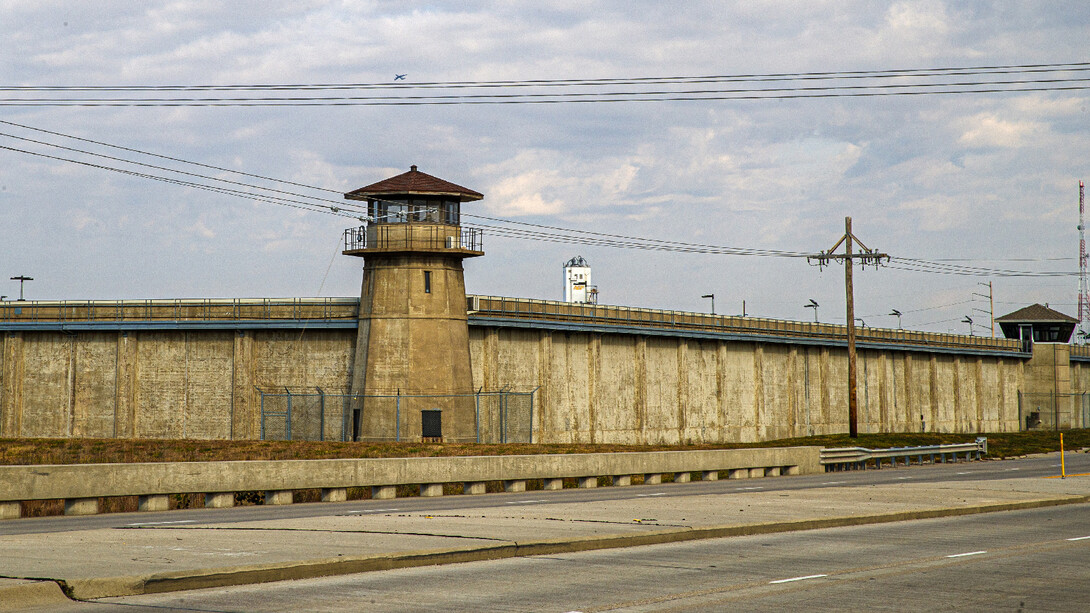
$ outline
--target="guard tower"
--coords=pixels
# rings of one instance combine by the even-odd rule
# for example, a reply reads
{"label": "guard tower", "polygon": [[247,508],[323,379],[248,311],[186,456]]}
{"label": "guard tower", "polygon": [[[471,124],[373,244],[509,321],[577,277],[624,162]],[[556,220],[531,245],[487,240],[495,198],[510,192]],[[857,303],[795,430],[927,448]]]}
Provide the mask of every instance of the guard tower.
{"label": "guard tower", "polygon": [[369,224],[345,231],[344,255],[364,257],[357,343],[352,378],[356,440],[422,440],[475,441],[476,428],[462,259],[483,255],[480,231],[460,228],[460,204],[484,198],[480,193],[421,172],[413,164],[409,172],[345,193],[345,199],[367,201]]}

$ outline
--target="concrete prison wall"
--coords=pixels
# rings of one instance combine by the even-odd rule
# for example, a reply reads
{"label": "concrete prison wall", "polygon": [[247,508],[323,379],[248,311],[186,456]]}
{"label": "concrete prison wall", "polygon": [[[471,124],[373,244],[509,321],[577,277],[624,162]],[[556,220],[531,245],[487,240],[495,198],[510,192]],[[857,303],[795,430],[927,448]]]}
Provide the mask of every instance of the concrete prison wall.
{"label": "concrete prison wall", "polygon": [[260,397],[256,387],[268,389],[323,387],[342,390],[348,385],[355,332],[342,330],[188,330],[158,331],[6,331],[0,356],[0,436],[140,438],[259,439]]}
{"label": "concrete prison wall", "polygon": [[[539,329],[473,326],[470,334],[475,384],[487,389],[509,384],[517,389],[536,389],[534,422],[535,441],[648,444],[711,441],[746,442],[847,431],[847,352],[844,348],[798,344],[713,340],[675,336],[565,332]],[[954,432],[1017,431],[1019,427],[1019,391],[1023,384],[1023,358],[1013,357],[866,349],[858,351],[859,432]]]}
{"label": "concrete prison wall", "polygon": [[[842,327],[800,323],[606,307],[573,314],[574,306],[540,301],[517,301],[522,317],[511,317],[471,296],[470,347],[475,389],[534,391],[533,440],[537,442],[655,443],[752,441],[847,431],[846,358]],[[21,316],[0,317],[0,436],[231,439],[260,438],[260,390],[292,388],[342,393],[350,386],[356,338],[356,300],[303,301],[233,301],[170,302],[162,306],[122,303],[75,308],[59,302],[22,310]],[[1040,367],[1008,342],[868,329],[858,354],[860,432],[917,431],[970,432],[1019,430],[1019,392],[1053,384],[1046,371],[1067,359],[1065,354]],[[1062,381],[1067,388],[1083,388],[1090,371],[1080,367]]]}

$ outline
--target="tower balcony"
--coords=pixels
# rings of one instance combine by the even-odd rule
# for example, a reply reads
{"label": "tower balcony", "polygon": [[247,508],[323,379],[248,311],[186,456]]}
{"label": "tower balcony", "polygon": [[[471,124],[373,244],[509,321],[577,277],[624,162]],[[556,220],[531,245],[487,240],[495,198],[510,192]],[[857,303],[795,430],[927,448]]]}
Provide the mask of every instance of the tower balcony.
{"label": "tower balcony", "polygon": [[346,229],[344,235],[344,255],[364,256],[386,253],[390,254],[405,253],[429,253],[467,257],[483,256],[482,233],[481,229],[465,229],[455,225],[410,223],[412,224],[375,224]]}

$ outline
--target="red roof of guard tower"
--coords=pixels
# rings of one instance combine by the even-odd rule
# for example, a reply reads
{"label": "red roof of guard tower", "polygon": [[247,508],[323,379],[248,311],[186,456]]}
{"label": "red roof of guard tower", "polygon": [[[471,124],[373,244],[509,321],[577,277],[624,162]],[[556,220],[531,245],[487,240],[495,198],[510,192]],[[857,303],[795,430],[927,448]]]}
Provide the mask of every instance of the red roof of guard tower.
{"label": "red roof of guard tower", "polygon": [[425,173],[418,171],[416,165],[412,165],[408,172],[357,189],[345,194],[345,199],[365,200],[369,197],[399,195],[411,195],[415,194],[456,196],[463,202],[479,200],[484,197],[481,193],[452,183]]}

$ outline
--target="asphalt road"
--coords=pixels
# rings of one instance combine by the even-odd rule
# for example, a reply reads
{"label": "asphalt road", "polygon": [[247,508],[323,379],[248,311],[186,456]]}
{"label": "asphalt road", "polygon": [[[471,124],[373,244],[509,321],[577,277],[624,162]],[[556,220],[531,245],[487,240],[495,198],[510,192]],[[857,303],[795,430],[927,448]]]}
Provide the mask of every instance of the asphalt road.
{"label": "asphalt road", "polygon": [[56,611],[146,613],[168,611],[558,611],[784,611],[1085,611],[1090,609],[1090,511],[1085,504],[1031,510],[673,544],[377,572],[317,579],[124,598],[71,605]]}
{"label": "asphalt road", "polygon": [[[491,494],[476,496],[415,497],[373,501],[369,500],[337,503],[310,503],[281,506],[253,506],[224,509],[196,509],[151,513],[124,513],[66,517],[26,518],[0,522],[0,534],[27,534],[150,525],[224,523],[327,516],[332,515],[389,512],[452,511],[496,506],[501,501],[506,504],[555,504],[623,499],[641,495],[684,496],[752,491],[781,491],[849,485],[887,484],[908,481],[924,483],[995,480],[1016,477],[1036,477],[1056,475],[1060,472],[1058,454],[1014,460],[967,462],[830,473],[814,475],[743,480],[727,480],[619,488],[569,489],[557,491],[532,491],[516,494]],[[1066,458],[1067,474],[1090,473],[1090,453],[1067,453]]]}

